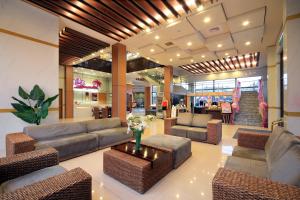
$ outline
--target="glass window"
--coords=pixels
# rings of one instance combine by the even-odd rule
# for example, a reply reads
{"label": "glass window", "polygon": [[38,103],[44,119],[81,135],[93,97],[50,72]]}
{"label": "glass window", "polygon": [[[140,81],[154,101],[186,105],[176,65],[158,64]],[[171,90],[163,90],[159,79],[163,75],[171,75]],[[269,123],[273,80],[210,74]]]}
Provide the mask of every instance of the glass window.
{"label": "glass window", "polygon": [[237,81],[241,83],[241,90],[244,91],[257,91],[258,87],[259,81],[261,78],[261,76],[257,76],[255,77],[250,77],[242,78],[238,78]]}
{"label": "glass window", "polygon": [[222,80],[215,80],[215,92],[231,91],[235,88],[235,79],[226,79]]}
{"label": "glass window", "polygon": [[151,103],[156,105],[157,101],[157,86],[152,86],[152,102]]}
{"label": "glass window", "polygon": [[212,81],[203,81],[199,82],[196,82],[195,85],[195,92],[213,92],[214,84],[214,82]]}

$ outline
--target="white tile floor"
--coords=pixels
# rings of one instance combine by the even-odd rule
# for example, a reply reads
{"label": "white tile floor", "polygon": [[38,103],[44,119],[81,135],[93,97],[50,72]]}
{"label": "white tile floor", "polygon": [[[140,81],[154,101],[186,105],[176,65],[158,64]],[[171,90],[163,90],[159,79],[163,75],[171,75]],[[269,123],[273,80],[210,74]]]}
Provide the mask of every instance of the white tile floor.
{"label": "white tile floor", "polygon": [[[63,162],[59,164],[69,169],[80,167],[90,173],[93,179],[93,199],[98,200],[135,200],[139,199],[148,200],[169,200],[174,199],[195,200],[199,200],[203,199],[208,200],[212,199],[211,181],[218,168],[224,165],[227,156],[231,154],[233,148],[236,144],[236,140],[232,139],[232,137],[237,129],[237,128],[246,126],[230,125],[223,125],[223,137],[222,142],[218,145],[214,145],[197,142],[192,142],[192,156],[177,169],[172,171],[143,195],[138,193],[103,173],[103,152],[109,149],[100,150],[96,152]],[[150,124],[150,127],[145,132],[144,137],[154,134],[163,134],[163,120],[156,120]]]}

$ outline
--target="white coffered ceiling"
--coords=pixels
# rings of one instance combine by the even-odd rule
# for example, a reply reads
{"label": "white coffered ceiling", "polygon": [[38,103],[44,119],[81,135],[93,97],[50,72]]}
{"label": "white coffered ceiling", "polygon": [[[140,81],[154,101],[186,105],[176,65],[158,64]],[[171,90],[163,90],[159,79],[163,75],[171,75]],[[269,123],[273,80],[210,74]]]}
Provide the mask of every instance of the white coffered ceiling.
{"label": "white coffered ceiling", "polygon": [[126,45],[128,50],[132,52],[137,52],[142,56],[148,58],[165,65],[172,65],[176,67],[185,64],[193,62],[207,61],[228,56],[232,56],[254,52],[264,52],[267,46],[274,45],[281,29],[282,21],[282,0],[253,0],[249,1],[243,0],[221,0],[212,5],[210,4],[205,5],[202,11],[195,9],[187,15],[168,23],[162,25],[151,30],[145,31],[121,42]]}

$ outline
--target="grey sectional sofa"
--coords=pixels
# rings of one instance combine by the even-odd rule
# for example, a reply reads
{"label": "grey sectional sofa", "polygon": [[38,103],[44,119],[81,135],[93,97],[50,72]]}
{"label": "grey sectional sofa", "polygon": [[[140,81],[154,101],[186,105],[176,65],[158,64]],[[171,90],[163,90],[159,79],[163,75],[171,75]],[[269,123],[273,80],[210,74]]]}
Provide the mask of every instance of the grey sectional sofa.
{"label": "grey sectional sofa", "polygon": [[178,118],[167,118],[164,120],[165,134],[168,134],[181,137],[189,138],[194,141],[206,142],[213,144],[217,144],[221,141],[222,137],[222,121],[220,120],[212,119],[212,114],[203,114],[183,113],[179,113]]}
{"label": "grey sectional sofa", "polygon": [[35,140],[35,149],[40,149],[50,147],[48,146],[55,148],[59,153],[59,157],[60,161],[68,159],[114,145],[120,143],[131,140],[132,138],[132,134],[127,134],[127,126],[123,125],[122,124],[119,118],[107,118],[103,119],[99,119],[87,121],[79,122],[48,124],[49,125],[29,126],[24,128],[23,132],[31,137]]}
{"label": "grey sectional sofa", "polygon": [[[250,197],[257,199],[300,199],[300,138],[286,131],[281,127],[276,127],[271,134],[261,133],[240,133],[238,139],[238,145],[234,149],[232,156],[228,157],[226,162],[224,168],[220,168],[213,181],[213,189],[214,199],[247,199]],[[237,198],[229,198],[234,196]]]}

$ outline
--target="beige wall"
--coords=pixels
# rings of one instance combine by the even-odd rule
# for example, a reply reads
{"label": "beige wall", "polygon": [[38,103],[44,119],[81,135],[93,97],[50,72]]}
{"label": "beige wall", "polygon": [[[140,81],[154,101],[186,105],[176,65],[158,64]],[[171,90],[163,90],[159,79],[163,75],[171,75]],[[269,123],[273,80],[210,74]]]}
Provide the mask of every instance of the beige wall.
{"label": "beige wall", "polygon": [[[18,96],[18,86],[23,86],[26,90],[30,90],[35,84],[39,84],[41,88],[45,91],[46,95],[51,96],[58,94],[58,89],[59,85],[58,74],[59,67],[58,62],[58,17],[28,4],[22,1],[16,0],[0,0],[0,78],[1,85],[0,90],[1,101],[0,102],[0,110],[12,108],[10,104],[12,101],[11,96]],[[6,133],[22,131],[24,126],[29,125],[8,112],[0,112],[0,154],[4,154],[5,148],[4,140]],[[49,113],[48,118],[41,123],[48,123],[58,121],[58,109]],[[51,107],[58,108],[58,101],[56,100]]]}

